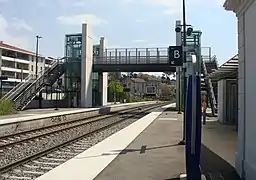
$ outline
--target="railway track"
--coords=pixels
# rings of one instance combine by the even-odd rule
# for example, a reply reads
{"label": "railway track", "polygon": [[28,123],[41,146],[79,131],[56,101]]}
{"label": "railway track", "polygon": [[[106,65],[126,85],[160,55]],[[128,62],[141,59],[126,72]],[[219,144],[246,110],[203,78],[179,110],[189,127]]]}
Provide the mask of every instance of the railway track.
{"label": "railway track", "polygon": [[0,150],[7,149],[5,148],[10,148],[14,145],[16,145],[19,143],[27,142],[27,141],[31,140],[55,133],[56,133],[83,125],[90,125],[90,123],[93,123],[98,121],[104,119],[116,116],[117,114],[130,112],[131,110],[138,109],[138,107],[134,108],[131,108],[127,110],[122,111],[115,113],[89,118],[76,120],[67,122],[63,122],[61,123],[48,126],[41,128],[24,131],[6,135],[0,137]]}
{"label": "railway track", "polygon": [[[70,122],[56,126],[56,125],[46,128],[28,131],[2,137],[0,137],[0,142],[2,142],[0,148],[3,152],[0,156],[4,156],[0,161],[0,179],[7,180],[16,179],[34,179],[59,165],[90,147],[114,133],[134,122],[151,110],[163,105],[164,104],[157,104],[155,105],[147,105],[140,108],[134,108],[120,112],[116,114],[102,116],[79,121]],[[5,154],[9,154],[9,156]],[[1,160],[5,158],[5,160]]]}

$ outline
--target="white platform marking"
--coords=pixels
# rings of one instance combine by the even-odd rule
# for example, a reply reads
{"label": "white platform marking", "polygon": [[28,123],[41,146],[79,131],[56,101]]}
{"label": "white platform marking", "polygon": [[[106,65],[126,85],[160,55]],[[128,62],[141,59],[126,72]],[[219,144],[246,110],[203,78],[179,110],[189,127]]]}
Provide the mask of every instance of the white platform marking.
{"label": "white platform marking", "polygon": [[164,106],[156,112],[153,112],[143,117],[139,120],[129,126],[118,132],[109,137],[103,141],[90,148],[72,159],[64,163],[52,170],[40,177],[35,180],[69,180],[73,179],[78,180],[92,180],[105,168],[117,157],[119,153],[127,147],[142,131],[146,128],[167,108],[173,106],[173,104],[169,104],[171,105]]}
{"label": "white platform marking", "polygon": [[160,118],[157,120],[166,121],[178,121],[178,119],[176,118]]}

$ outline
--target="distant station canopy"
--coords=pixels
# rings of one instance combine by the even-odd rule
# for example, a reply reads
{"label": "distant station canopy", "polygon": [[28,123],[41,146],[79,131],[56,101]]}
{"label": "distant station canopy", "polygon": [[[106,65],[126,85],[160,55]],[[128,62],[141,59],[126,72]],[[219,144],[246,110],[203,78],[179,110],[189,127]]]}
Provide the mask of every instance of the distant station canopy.
{"label": "distant station canopy", "polygon": [[218,79],[216,80],[225,79],[235,79],[237,78],[238,70],[238,55],[236,55],[230,59],[218,68],[218,70],[216,70],[210,74],[209,74],[208,78],[213,79]]}

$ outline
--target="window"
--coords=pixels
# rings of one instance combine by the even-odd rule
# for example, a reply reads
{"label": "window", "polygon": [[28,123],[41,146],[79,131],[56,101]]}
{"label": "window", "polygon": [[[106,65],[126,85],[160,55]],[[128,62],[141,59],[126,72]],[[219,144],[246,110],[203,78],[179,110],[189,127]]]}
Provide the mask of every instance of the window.
{"label": "window", "polygon": [[43,69],[44,68],[40,67],[40,71],[43,71]]}
{"label": "window", "polygon": [[6,71],[2,71],[2,75],[5,76],[9,77],[10,78],[15,78],[15,72]]}
{"label": "window", "polygon": [[2,60],[2,67],[17,68],[15,66],[15,62],[10,61]]}
{"label": "window", "polygon": [[29,55],[27,54],[17,52],[17,55],[16,56],[18,59],[29,60]]}
{"label": "window", "polygon": [[7,57],[16,58],[17,56],[17,52],[4,49],[2,51],[2,55]]}
{"label": "window", "polygon": [[33,65],[31,65],[31,71],[33,71],[34,67],[33,69]]}
{"label": "window", "polygon": [[21,63],[17,63],[17,69],[28,70],[29,70],[29,65],[27,64]]}

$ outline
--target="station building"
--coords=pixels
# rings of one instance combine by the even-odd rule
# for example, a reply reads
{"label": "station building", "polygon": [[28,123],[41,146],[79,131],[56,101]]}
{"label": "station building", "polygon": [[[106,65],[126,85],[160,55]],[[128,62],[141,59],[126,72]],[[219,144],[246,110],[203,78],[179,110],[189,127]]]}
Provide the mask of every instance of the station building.
{"label": "station building", "polygon": [[256,84],[255,81],[256,77],[255,72],[256,66],[255,55],[256,45],[255,47],[256,38],[255,34],[256,30],[256,0],[226,0],[224,6],[226,10],[234,12],[237,18],[238,26],[238,77],[237,75],[238,83],[238,129],[236,161],[236,169],[241,177],[247,180],[254,180],[256,176],[256,147],[255,140],[256,135],[255,104],[256,100],[255,91]]}

